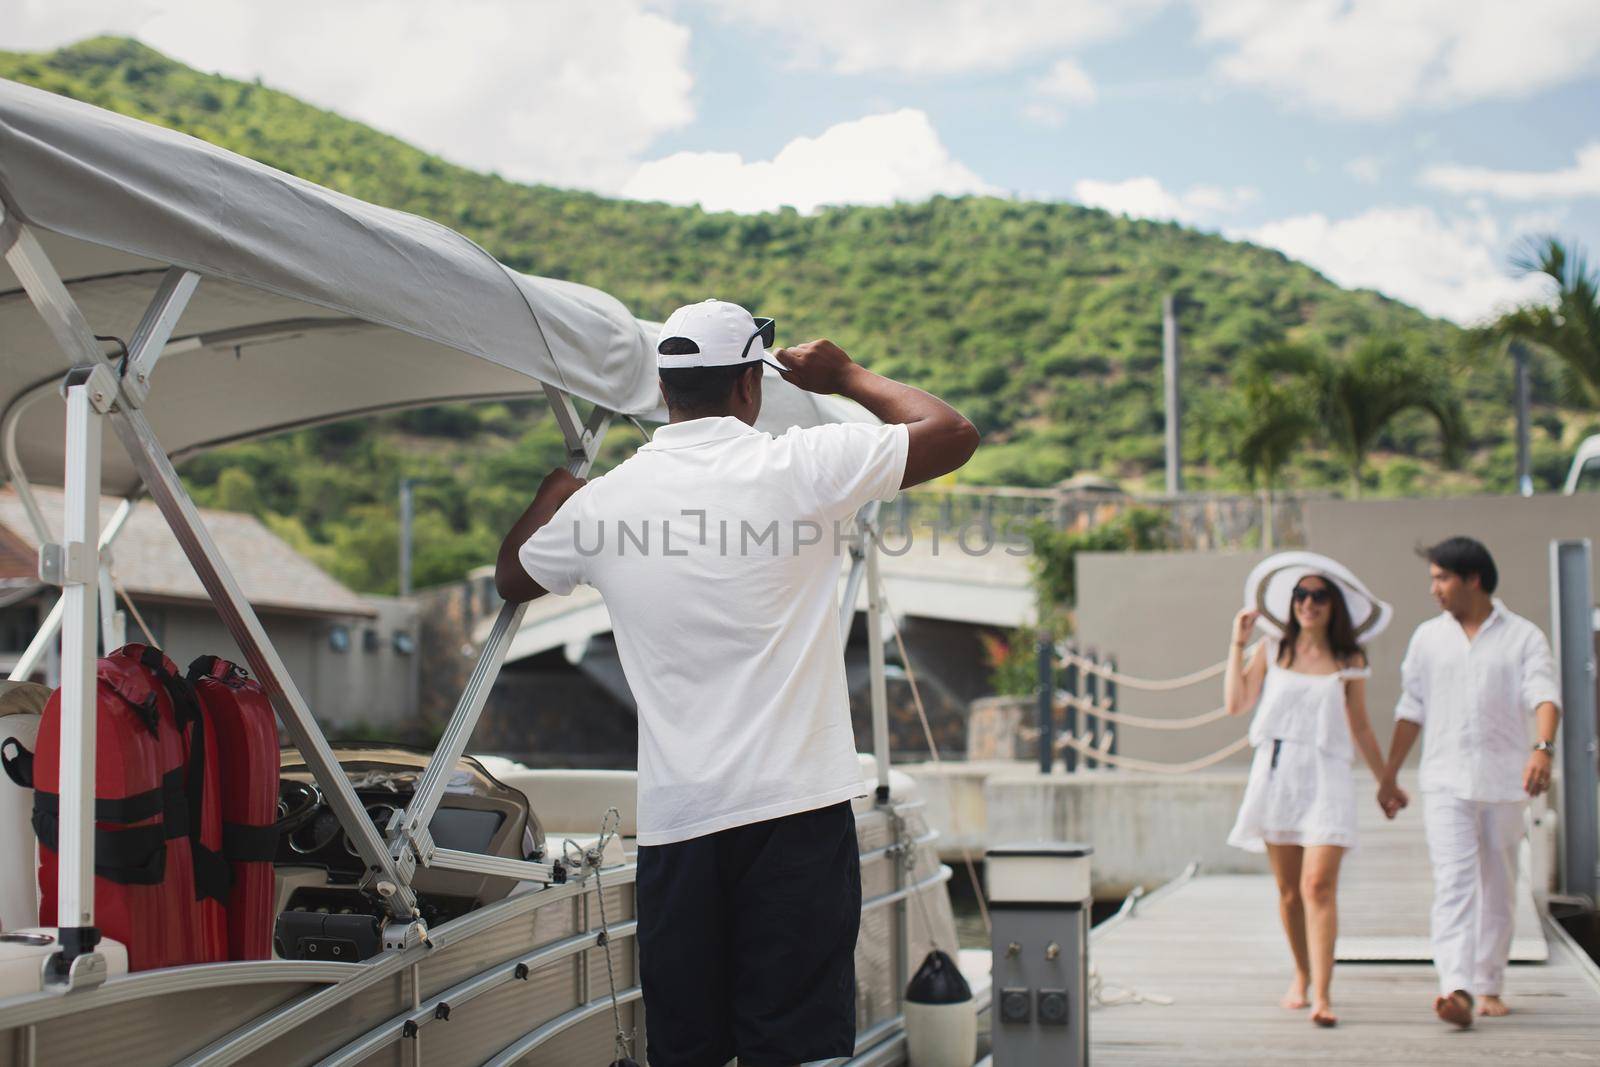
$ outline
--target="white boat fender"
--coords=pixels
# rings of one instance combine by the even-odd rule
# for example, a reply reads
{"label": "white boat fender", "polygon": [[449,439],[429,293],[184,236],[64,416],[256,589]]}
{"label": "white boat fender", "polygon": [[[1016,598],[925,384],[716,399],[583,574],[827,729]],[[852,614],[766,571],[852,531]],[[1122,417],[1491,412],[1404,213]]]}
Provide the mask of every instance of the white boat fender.
{"label": "white boat fender", "polygon": [[0,778],[0,931],[37,926],[39,920],[35,840],[31,819],[33,803],[31,764],[42,712],[51,690],[33,682],[0,681],[0,759],[6,771]]}
{"label": "white boat fender", "polygon": [[945,952],[934,948],[927,956],[906,988],[904,1009],[908,1056],[911,1067],[970,1067],[975,1060],[977,1047],[976,1014],[971,988],[954,960]]}
{"label": "white boat fender", "polygon": [[[0,932],[0,1000],[10,997],[38,993],[43,990],[43,974],[45,961],[59,950],[56,929],[45,927],[23,929]],[[128,974],[127,950],[120,942],[103,937],[94,949],[105,959],[108,977]]]}

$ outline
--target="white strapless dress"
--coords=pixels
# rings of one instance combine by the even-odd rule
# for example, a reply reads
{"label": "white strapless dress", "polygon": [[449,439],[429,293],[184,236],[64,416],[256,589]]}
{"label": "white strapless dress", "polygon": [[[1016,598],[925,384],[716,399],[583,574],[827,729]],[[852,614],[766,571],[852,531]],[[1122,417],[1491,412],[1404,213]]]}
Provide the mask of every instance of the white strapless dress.
{"label": "white strapless dress", "polygon": [[1346,715],[1344,681],[1371,676],[1367,669],[1350,669],[1327,675],[1309,675],[1279,667],[1274,647],[1249,734],[1255,751],[1244,798],[1227,843],[1250,852],[1264,852],[1266,844],[1355,847],[1357,841],[1353,751]]}

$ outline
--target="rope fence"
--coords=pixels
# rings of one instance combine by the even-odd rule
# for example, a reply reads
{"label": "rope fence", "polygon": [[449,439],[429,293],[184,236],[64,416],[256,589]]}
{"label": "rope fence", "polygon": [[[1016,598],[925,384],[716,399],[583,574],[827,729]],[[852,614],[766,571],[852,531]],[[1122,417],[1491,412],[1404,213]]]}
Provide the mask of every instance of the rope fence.
{"label": "rope fence", "polygon": [[[1093,658],[1081,655],[1067,646],[1057,646],[1057,654],[1066,665],[1074,666],[1086,673],[1130,688],[1153,692],[1175,691],[1222,675],[1226,671],[1227,661],[1222,661],[1188,674],[1168,679],[1144,679],[1118,672],[1115,668]],[[1246,654],[1246,661],[1251,653],[1248,648]]]}
{"label": "rope fence", "polygon": [[1059,700],[1056,706],[1058,710],[1073,707],[1087,715],[1118,725],[1165,731],[1176,731],[1196,728],[1228,717],[1226,707],[1219,707],[1206,712],[1186,717],[1170,719],[1158,718],[1115,711],[1109,702],[1092,703],[1084,699],[1070,696]]}
{"label": "rope fence", "polygon": [[[1185,762],[1168,762],[1125,756],[1117,751],[1120,727],[1173,733],[1201,728],[1228,718],[1226,706],[1172,718],[1128,713],[1117,709],[1119,687],[1150,693],[1170,693],[1216,679],[1226,671],[1227,660],[1175,677],[1160,679],[1144,678],[1118,670],[1115,660],[1067,642],[1041,641],[1039,647],[1038,725],[1019,729],[1019,736],[1038,741],[1041,772],[1050,773],[1058,754],[1069,772],[1076,771],[1080,759],[1085,770],[1103,765],[1153,773],[1179,775],[1211,767],[1248,748],[1248,736],[1241,736],[1218,750]],[[1078,715],[1083,715],[1083,730],[1079,729]]]}

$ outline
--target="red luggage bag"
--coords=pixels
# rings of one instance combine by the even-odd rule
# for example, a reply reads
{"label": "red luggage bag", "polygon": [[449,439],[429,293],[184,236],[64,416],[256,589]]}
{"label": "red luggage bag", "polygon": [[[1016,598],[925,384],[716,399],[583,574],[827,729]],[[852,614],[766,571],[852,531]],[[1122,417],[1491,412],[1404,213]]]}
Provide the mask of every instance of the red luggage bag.
{"label": "red luggage bag", "polygon": [[223,855],[231,865],[232,881],[227,903],[227,958],[235,960],[264,959],[271,957],[275,898],[274,859],[278,836],[274,828],[277,811],[280,760],[275,713],[264,688],[242,668],[216,656],[201,656],[190,665],[187,676],[208,716],[217,745],[216,778],[220,779]]}
{"label": "red luggage bag", "polygon": [[[169,853],[163,816],[167,794],[181,785],[181,766],[170,775],[163,754],[160,704],[164,697],[138,662],[106,658],[97,662],[95,800],[95,924],[106,936],[126,944],[131,971],[184,963],[182,934],[166,883]],[[57,927],[61,698],[59,690],[50,696],[41,720],[33,762],[34,807],[32,821],[39,846],[40,923]],[[77,925],[74,916],[65,916],[67,926]]]}

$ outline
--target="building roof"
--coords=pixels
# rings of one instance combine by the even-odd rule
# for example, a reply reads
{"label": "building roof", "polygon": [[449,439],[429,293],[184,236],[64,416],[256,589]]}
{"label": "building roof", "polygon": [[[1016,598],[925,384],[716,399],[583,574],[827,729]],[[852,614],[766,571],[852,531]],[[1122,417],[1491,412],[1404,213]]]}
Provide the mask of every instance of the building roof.
{"label": "building roof", "polygon": [[[201,508],[200,515],[248,599],[257,609],[318,615],[369,616],[375,611],[365,600],[306,559],[252,515]],[[147,501],[137,504],[112,549],[113,575],[130,595],[175,601],[210,602],[201,583],[154,503]],[[22,578],[35,573],[38,539],[16,492],[10,486],[0,490],[0,535],[0,545],[19,540],[30,552],[22,572],[16,572],[16,553],[0,552],[0,578]],[[34,492],[49,529],[58,537],[62,528],[63,495],[59,490],[35,487]],[[101,523],[108,521],[119,501],[103,497],[101,505]]]}

